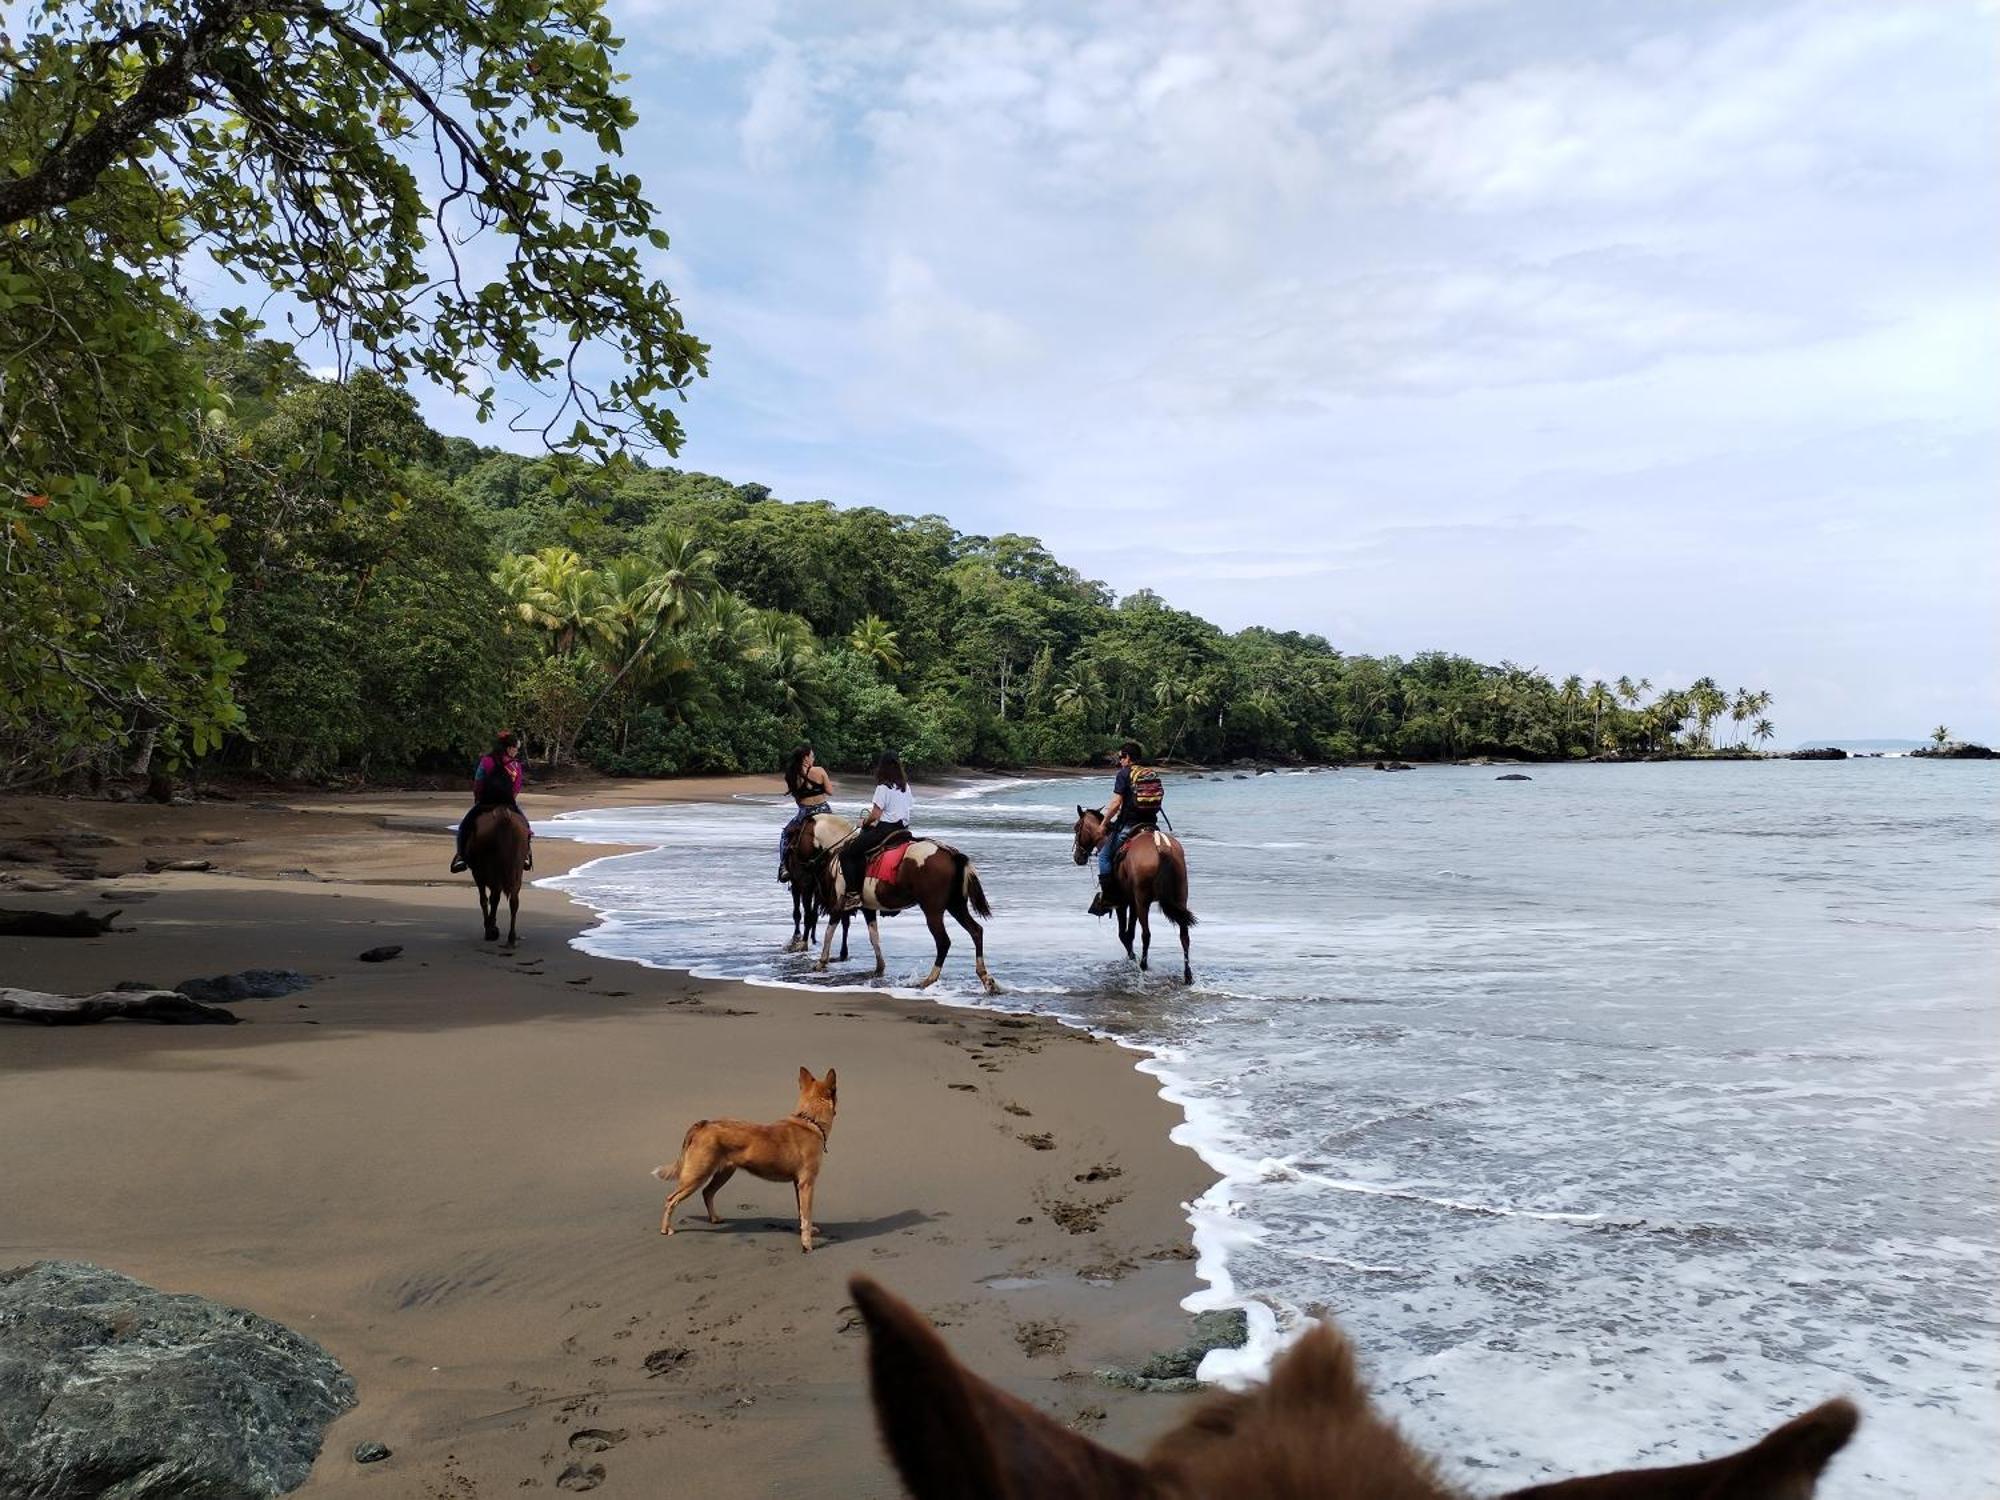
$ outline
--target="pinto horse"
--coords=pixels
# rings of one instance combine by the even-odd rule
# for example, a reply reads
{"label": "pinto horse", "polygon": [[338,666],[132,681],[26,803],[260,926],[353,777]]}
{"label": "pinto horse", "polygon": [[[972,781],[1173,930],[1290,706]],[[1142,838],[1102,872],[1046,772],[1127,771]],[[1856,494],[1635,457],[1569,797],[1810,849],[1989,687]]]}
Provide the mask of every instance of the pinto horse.
{"label": "pinto horse", "polygon": [[[892,845],[869,857],[861,886],[861,908],[875,955],[877,977],[886,972],[877,914],[921,908],[936,945],[934,966],[916,987],[926,988],[939,978],[951,944],[943,919],[947,912],[971,935],[975,949],[975,971],[989,994],[999,988],[985,966],[982,927],[972,914],[990,918],[992,914],[975,868],[965,854],[935,840],[918,838]],[[816,969],[826,970],[833,936],[833,913],[844,913],[847,893],[841,859],[826,858],[819,871],[819,896],[830,917]],[[890,869],[889,853],[896,856]]]}
{"label": "pinto horse", "polygon": [[516,924],[520,892],[530,844],[530,830],[524,818],[508,806],[489,806],[481,811],[466,841],[466,862],[478,888],[485,941],[499,940],[497,917],[501,898],[505,897],[510,912],[506,946],[512,948],[516,942]]}
{"label": "pinto horse", "polygon": [[[1117,854],[1113,867],[1114,905],[1121,942],[1129,956],[1136,957],[1143,972],[1147,969],[1150,949],[1149,909],[1156,901],[1165,917],[1178,925],[1183,956],[1183,983],[1192,984],[1188,932],[1198,919],[1185,907],[1189,887],[1184,846],[1170,834],[1143,826],[1132,833]],[[1090,861],[1109,833],[1101,812],[1080,807],[1074,828],[1073,859],[1079,867]],[[1134,953],[1133,939],[1135,927],[1140,938],[1139,951]]]}
{"label": "pinto horse", "polygon": [[[822,813],[803,822],[793,833],[787,852],[787,868],[793,904],[794,932],[784,952],[806,952],[814,937],[821,912],[820,863],[832,859],[832,851],[856,833],[855,824],[833,813]],[[841,934],[840,960],[847,960],[850,914],[828,915],[829,927],[838,920]]]}

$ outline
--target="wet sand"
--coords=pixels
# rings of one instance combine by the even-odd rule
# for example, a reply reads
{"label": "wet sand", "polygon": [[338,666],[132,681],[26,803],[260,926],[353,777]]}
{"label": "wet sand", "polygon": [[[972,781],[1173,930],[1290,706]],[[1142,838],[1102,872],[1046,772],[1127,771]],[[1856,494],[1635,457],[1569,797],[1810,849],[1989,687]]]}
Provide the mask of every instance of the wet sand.
{"label": "wet sand", "polygon": [[[0,984],[73,993],[266,967],[303,970],[313,986],[281,999],[235,1002],[236,1027],[113,1023],[56,1029],[0,1022],[0,1130],[10,1146],[0,1222],[0,1268],[52,1257],[94,1260],[156,1285],[250,1308],[320,1340],[358,1379],[361,1405],[334,1426],[304,1496],[487,1496],[591,1484],[607,1495],[899,1494],[876,1443],[847,1277],[863,1271],[929,1311],[967,1362],[1048,1411],[1130,1449],[1172,1423],[1182,1400],[1109,1389],[1087,1373],[1181,1343],[1195,1278],[1182,1206],[1210,1183],[1199,1160],[1167,1139],[1178,1118],[1123,1051],[1047,1024],[871,995],[760,990],[587,957],[568,946],[590,915],[551,891],[526,894],[517,951],[481,942],[470,881],[445,876],[456,795],[377,793],[159,807],[47,798],[0,799],[0,907],[124,912],[112,934],[91,940],[0,938]],[[792,1110],[798,1066],[839,1068],[841,1105],[818,1195],[821,1248],[800,1254],[789,1187],[737,1177],[720,1196],[727,1223],[712,1228],[687,1206],[671,1241],[657,1233],[663,1187],[649,1175],[698,1116],[778,1119]],[[749,779],[592,783],[523,797],[538,822],[568,807],[710,798],[776,784]],[[535,877],[610,851],[540,838]],[[142,874],[146,859],[209,859],[209,872]],[[359,1467],[351,1452],[364,1439],[387,1443],[392,1459]],[[357,958],[382,943],[404,948],[384,964]]]}

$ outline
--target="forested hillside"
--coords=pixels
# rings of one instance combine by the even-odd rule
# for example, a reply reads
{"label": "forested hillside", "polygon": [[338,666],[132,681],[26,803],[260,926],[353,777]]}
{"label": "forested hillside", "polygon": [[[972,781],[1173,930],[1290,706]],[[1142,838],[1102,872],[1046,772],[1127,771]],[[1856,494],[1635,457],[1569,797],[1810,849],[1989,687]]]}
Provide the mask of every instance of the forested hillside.
{"label": "forested hillside", "polygon": [[[369,374],[339,385],[309,378],[282,346],[201,344],[196,352],[227,405],[212,415],[206,457],[196,480],[226,571],[213,659],[156,662],[161,671],[222,673],[241,712],[211,736],[191,739],[173,722],[98,726],[101,739],[62,746],[69,769],[114,768],[148,728],[165,755],[285,776],[457,767],[501,724],[523,728],[538,759],[639,774],[771,768],[802,737],[835,764],[855,764],[890,746],[918,764],[1080,763],[1127,735],[1162,757],[1332,760],[1383,755],[1566,757],[1699,746],[1769,734],[1762,694],[1725,694],[1709,681],[1654,695],[1648,683],[1586,683],[1436,651],[1405,659],[1345,655],[1321,637],[1251,628],[1231,635],[1145,591],[1118,600],[1026,536],[961,534],[944,519],[781,499],[761,485],[628,461],[532,458],[435,435],[404,392]],[[43,770],[64,726],[16,698],[3,721],[15,777]],[[135,543],[126,556],[172,592],[173,554]],[[43,513],[19,519],[10,547],[46,546]]]}

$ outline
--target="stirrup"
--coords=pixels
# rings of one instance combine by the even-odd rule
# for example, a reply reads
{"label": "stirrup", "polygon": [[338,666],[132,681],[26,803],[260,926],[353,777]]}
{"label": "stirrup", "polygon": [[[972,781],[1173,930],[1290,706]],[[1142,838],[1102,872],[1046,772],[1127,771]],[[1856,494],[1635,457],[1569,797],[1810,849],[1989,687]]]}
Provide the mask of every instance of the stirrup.
{"label": "stirrup", "polygon": [[1109,914],[1111,910],[1110,903],[1101,890],[1095,893],[1087,910],[1089,914],[1099,917]]}
{"label": "stirrup", "polygon": [[468,864],[464,856],[454,856],[450,866],[450,873],[464,873],[468,868]]}

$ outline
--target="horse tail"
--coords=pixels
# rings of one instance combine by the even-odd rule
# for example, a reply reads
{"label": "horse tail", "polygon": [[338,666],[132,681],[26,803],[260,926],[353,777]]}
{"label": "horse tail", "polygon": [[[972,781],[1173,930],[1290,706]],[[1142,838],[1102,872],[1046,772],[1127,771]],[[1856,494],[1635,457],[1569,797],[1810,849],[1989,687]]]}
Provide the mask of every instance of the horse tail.
{"label": "horse tail", "polygon": [[1185,905],[1187,894],[1187,881],[1184,864],[1176,851],[1176,856],[1160,860],[1155,878],[1154,896],[1163,914],[1171,921],[1185,929],[1196,925],[1198,919]]}
{"label": "horse tail", "polygon": [[956,876],[960,886],[962,895],[974,913],[983,918],[990,918],[992,913],[977,873],[968,857],[961,852],[955,850]]}

